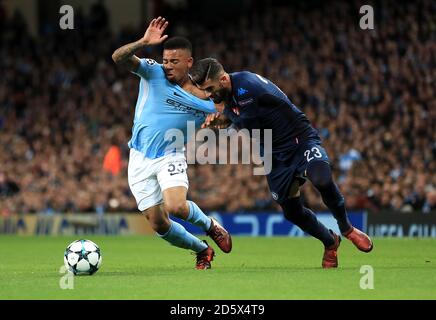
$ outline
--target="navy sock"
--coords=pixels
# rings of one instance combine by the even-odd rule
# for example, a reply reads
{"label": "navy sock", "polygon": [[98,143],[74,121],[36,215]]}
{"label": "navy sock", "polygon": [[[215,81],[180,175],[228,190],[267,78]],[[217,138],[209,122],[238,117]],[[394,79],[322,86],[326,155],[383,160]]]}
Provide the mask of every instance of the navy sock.
{"label": "navy sock", "polygon": [[323,224],[319,222],[315,215],[310,209],[303,207],[300,197],[296,197],[292,198],[287,198],[283,204],[281,205],[284,212],[285,218],[293,223],[299,227],[305,232],[318,239],[323,242],[324,246],[328,247],[334,244],[335,240],[327,228]]}
{"label": "navy sock", "polygon": [[337,221],[341,233],[348,231],[352,226],[348,218],[344,198],[336,184],[333,182],[330,166],[328,163],[322,161],[318,161],[310,164],[307,170],[307,174],[309,179],[320,193],[325,204],[333,214],[333,215]]}

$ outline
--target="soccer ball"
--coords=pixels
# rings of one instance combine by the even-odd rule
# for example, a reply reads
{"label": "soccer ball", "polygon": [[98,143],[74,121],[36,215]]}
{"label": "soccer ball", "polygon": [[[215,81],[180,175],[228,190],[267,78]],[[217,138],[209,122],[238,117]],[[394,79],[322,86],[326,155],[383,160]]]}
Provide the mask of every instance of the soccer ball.
{"label": "soccer ball", "polygon": [[68,245],[65,251],[64,256],[64,261],[65,267],[75,275],[91,275],[95,273],[100,267],[102,262],[102,258],[101,254],[100,249],[97,244],[89,240],[81,239],[82,240],[77,240]]}

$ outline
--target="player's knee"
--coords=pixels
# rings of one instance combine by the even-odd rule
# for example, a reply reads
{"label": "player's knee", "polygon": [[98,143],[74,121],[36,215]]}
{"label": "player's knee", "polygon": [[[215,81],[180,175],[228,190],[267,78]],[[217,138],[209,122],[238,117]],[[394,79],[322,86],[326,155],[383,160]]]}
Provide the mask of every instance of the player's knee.
{"label": "player's knee", "polygon": [[180,218],[185,219],[188,217],[189,212],[189,208],[186,202],[187,201],[180,201],[176,202],[168,203],[164,204],[164,208],[166,212]]}
{"label": "player's knee", "polygon": [[326,177],[322,177],[316,176],[318,177],[314,177],[311,179],[310,180],[315,187],[318,188],[324,188],[326,187],[330,184],[331,180],[329,179],[324,178]]}
{"label": "player's knee", "polygon": [[323,188],[328,186],[332,181],[332,176],[330,166],[329,164],[323,161],[316,161],[318,162],[311,163],[308,168],[307,171],[307,175],[309,179],[316,188]]}

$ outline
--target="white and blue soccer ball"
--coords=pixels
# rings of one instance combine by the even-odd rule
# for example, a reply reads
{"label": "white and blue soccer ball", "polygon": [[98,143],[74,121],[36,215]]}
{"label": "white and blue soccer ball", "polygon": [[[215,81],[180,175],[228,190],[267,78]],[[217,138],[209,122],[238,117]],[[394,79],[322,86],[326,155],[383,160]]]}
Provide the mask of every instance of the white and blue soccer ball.
{"label": "white and blue soccer ball", "polygon": [[98,271],[101,265],[102,261],[102,257],[100,249],[98,245],[91,241],[84,239],[80,239],[82,240],[77,240],[68,245],[65,251],[64,256],[64,261],[65,267],[75,275],[91,275]]}

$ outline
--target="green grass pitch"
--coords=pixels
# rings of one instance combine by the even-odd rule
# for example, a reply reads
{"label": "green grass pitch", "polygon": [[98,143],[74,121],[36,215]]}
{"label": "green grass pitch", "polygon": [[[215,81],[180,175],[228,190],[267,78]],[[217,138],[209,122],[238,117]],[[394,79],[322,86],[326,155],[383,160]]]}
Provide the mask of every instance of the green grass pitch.
{"label": "green grass pitch", "polygon": [[[74,289],[62,290],[59,285],[62,275],[58,272],[63,264],[63,253],[66,246],[72,241],[81,237],[28,237],[0,236],[0,299],[169,299],[173,300],[196,299],[208,300],[221,299],[287,300],[292,299],[436,299],[436,239],[375,239],[375,248],[370,254],[360,253],[348,240],[343,240],[338,253],[340,265],[338,269],[323,270],[320,266],[323,249],[319,242],[312,238],[287,238],[283,237],[265,238],[233,237],[233,250],[229,255],[218,251],[211,270],[199,271],[194,269],[194,257],[189,251],[176,248],[153,236],[88,236],[84,237],[97,243],[102,251],[103,261],[101,269],[93,276],[74,277]],[[360,271],[362,265],[370,265],[373,269],[374,289],[360,289],[361,277],[369,275]]]}

